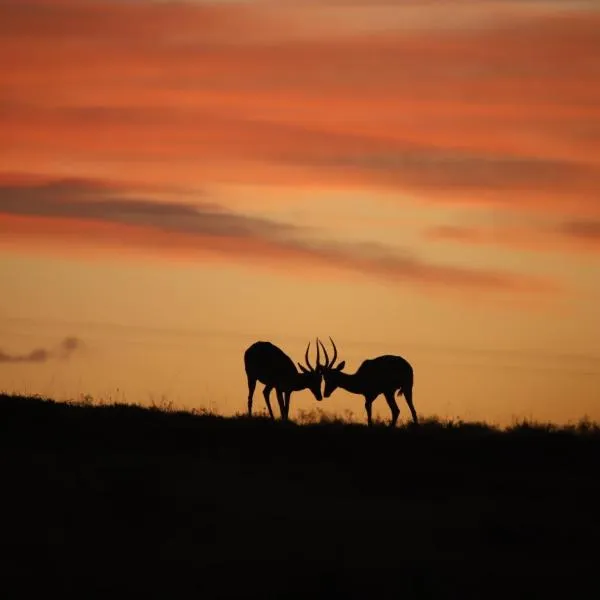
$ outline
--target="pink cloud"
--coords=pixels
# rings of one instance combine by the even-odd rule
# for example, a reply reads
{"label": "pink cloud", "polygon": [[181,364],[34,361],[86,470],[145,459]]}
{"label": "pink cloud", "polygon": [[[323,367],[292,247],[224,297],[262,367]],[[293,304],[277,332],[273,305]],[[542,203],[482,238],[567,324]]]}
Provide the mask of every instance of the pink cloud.
{"label": "pink cloud", "polygon": [[190,204],[139,197],[126,188],[118,188],[83,180],[51,181],[0,185],[0,231],[3,245],[18,246],[35,242],[56,247],[86,247],[94,250],[123,248],[142,249],[147,253],[190,260],[225,260],[230,263],[257,263],[287,272],[294,270],[343,274],[403,284],[452,288],[475,288],[483,291],[519,293],[541,293],[558,291],[554,282],[530,276],[496,270],[435,263],[384,245],[320,240],[310,231],[294,225],[237,213],[209,203]]}
{"label": "pink cloud", "polygon": [[[598,164],[600,120],[600,83],[595,58],[600,51],[600,12],[592,10],[552,10],[539,3],[527,11],[506,5],[497,24],[468,4],[461,4],[458,26],[450,28],[426,27],[426,18],[419,27],[369,32],[348,25],[340,35],[328,36],[334,20],[309,20],[325,8],[250,3],[239,6],[217,4],[90,2],[43,2],[34,10],[14,1],[3,4],[0,44],[0,62],[4,75],[0,118],[7,161],[11,168],[60,158],[64,161],[160,163],[163,180],[174,183],[179,164],[193,162],[197,179],[304,185],[379,187],[418,194],[423,200],[519,206],[562,212],[598,212],[596,198],[600,188]],[[499,7],[493,3],[487,6],[488,16]],[[433,21],[438,7],[428,6]]]}

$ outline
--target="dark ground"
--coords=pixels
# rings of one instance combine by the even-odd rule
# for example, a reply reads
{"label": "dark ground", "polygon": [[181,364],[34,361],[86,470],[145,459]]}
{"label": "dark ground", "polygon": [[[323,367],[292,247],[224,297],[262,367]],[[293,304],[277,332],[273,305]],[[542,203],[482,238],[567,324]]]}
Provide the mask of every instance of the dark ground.
{"label": "dark ground", "polygon": [[427,422],[417,430],[411,427],[388,428],[341,424],[293,425],[259,419],[214,417],[120,405],[93,407],[0,395],[1,538],[6,557],[1,562],[0,596],[8,600],[42,592],[44,598],[72,593],[83,599],[105,597],[166,598],[462,598],[600,598],[600,431],[593,427],[561,429],[525,425],[501,432],[481,425]]}

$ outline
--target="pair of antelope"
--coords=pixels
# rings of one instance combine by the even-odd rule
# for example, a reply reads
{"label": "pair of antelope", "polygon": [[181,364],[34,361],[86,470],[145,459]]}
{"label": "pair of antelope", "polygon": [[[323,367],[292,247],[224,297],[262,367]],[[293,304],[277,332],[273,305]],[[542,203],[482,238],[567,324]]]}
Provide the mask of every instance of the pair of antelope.
{"label": "pair of antelope", "polygon": [[[396,392],[403,394],[411,412],[414,424],[418,424],[418,418],[412,402],[413,372],[412,366],[403,358],[399,356],[387,355],[365,360],[354,374],[344,373],[345,360],[334,366],[338,354],[334,341],[330,338],[334,353],[330,361],[325,347],[317,337],[317,360],[315,368],[310,364],[309,357],[310,341],[307,347],[305,355],[306,366],[298,363],[301,372],[297,371],[293,361],[281,349],[269,342],[261,341],[256,342],[247,349],[244,356],[245,368],[248,380],[248,415],[252,415],[253,397],[257,381],[265,385],[263,393],[270,416],[274,420],[274,416],[270,402],[270,392],[275,389],[282,421],[288,419],[291,394],[295,391],[309,389],[318,401],[322,401],[321,388],[321,379],[325,382],[324,396],[328,397],[339,387],[352,393],[364,396],[368,425],[372,426],[372,403],[379,395],[383,394],[392,413],[391,427],[395,426],[400,413],[395,397]],[[325,363],[321,365],[320,348],[323,349]]]}

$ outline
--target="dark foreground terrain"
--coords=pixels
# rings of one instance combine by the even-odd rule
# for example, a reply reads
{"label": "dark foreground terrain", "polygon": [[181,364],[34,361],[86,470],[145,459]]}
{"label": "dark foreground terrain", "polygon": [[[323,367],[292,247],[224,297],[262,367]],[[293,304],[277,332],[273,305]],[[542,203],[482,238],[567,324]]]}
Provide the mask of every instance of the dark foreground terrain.
{"label": "dark foreground terrain", "polygon": [[418,429],[403,426],[393,430],[336,423],[308,425],[273,423],[264,419],[226,418],[121,405],[87,406],[0,395],[1,539],[5,550],[0,579],[0,598],[30,597],[34,590],[45,597],[114,598],[440,598],[600,598],[600,432],[593,425],[562,429],[524,425],[501,432],[481,425],[427,422]]}

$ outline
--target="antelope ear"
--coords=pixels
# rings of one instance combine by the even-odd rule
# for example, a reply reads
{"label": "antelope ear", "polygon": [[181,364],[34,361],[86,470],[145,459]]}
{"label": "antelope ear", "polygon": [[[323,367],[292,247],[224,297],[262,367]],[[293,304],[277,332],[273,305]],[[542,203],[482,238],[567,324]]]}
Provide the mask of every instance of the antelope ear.
{"label": "antelope ear", "polygon": [[297,363],[300,369],[303,373],[307,373],[309,372],[302,364],[298,363]]}
{"label": "antelope ear", "polygon": [[341,371],[345,366],[345,361],[342,361],[337,365],[336,370]]}

